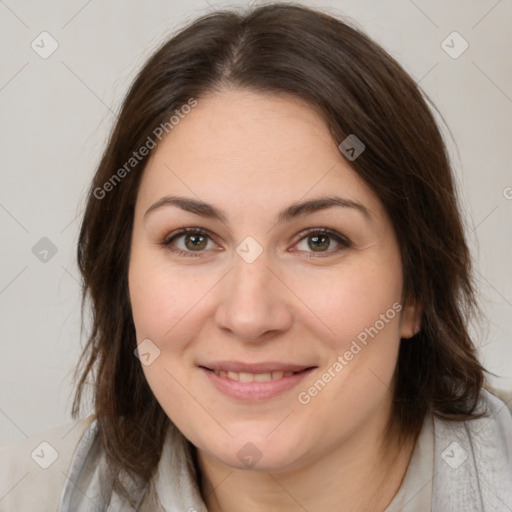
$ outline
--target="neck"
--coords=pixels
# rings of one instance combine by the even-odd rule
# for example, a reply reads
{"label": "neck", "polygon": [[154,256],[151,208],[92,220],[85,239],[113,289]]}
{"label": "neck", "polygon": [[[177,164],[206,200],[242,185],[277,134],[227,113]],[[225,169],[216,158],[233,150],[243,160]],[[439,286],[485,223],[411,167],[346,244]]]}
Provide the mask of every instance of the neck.
{"label": "neck", "polygon": [[200,451],[197,455],[199,468],[202,476],[201,487],[202,496],[209,512],[233,512],[241,510],[245,512],[295,512],[299,510],[313,510],[320,512],[336,510],[341,512],[359,510],[384,511],[399,489],[411,457],[415,443],[413,439],[399,446],[395,443],[388,443],[383,451],[383,436],[368,437],[368,432],[359,431],[350,440],[291,471],[259,470],[242,470],[227,466],[217,459]]}

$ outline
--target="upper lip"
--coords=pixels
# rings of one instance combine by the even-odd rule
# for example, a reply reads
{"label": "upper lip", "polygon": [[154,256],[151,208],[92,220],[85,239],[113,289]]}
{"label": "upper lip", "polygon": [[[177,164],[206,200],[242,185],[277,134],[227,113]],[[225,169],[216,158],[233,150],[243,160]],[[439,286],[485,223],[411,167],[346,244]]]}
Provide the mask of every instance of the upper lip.
{"label": "upper lip", "polygon": [[278,371],[289,372],[287,371],[299,372],[313,367],[312,366],[296,364],[290,364],[279,362],[271,362],[249,363],[233,361],[220,361],[199,365],[205,368],[212,370],[221,370],[234,372],[257,373],[269,373],[274,371]]}

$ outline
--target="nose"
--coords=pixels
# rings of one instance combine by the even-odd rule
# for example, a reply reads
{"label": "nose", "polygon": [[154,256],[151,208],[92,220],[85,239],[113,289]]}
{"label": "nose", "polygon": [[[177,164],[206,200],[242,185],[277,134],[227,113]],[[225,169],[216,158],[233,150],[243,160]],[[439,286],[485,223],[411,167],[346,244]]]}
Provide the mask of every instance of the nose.
{"label": "nose", "polygon": [[269,266],[267,258],[261,255],[255,262],[249,263],[236,256],[233,270],[227,275],[222,284],[222,294],[215,312],[215,321],[217,326],[237,339],[244,342],[260,342],[285,331],[291,328],[293,317],[292,313],[291,294]]}

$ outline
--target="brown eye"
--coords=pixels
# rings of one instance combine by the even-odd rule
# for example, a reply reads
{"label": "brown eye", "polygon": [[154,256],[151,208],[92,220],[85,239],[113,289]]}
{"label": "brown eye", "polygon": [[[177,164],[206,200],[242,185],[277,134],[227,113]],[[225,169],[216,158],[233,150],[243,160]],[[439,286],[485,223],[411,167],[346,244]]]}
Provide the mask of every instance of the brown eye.
{"label": "brown eye", "polygon": [[296,245],[297,249],[304,252],[309,253],[310,257],[314,253],[327,256],[338,252],[351,246],[351,244],[348,239],[336,232],[326,228],[313,228],[308,231]]}
{"label": "brown eye", "polygon": [[197,250],[201,250],[205,248],[208,240],[207,237],[201,234],[186,234],[184,240],[186,248],[193,251]]}
{"label": "brown eye", "polygon": [[186,256],[198,256],[206,252],[206,250],[215,248],[216,246],[208,233],[200,229],[192,228],[185,228],[168,236],[162,241],[162,245],[167,249],[178,254]]}
{"label": "brown eye", "polygon": [[328,249],[330,244],[330,238],[325,235],[313,235],[307,237],[308,243],[309,248],[316,252],[321,251],[321,252]]}

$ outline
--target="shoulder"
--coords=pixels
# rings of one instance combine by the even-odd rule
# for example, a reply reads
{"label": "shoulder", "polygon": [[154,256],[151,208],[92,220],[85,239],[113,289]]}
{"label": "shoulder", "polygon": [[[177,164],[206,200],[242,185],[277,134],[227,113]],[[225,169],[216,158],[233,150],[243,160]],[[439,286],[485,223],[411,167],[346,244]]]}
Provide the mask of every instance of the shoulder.
{"label": "shoulder", "polygon": [[74,451],[85,430],[89,427],[95,417],[91,415],[83,419],[71,422],[63,426],[34,435],[26,439],[0,447],[0,512],[7,512],[24,510],[55,511],[58,507],[61,491],[66,481],[66,477]]}
{"label": "shoulder", "polygon": [[487,390],[483,389],[481,393],[480,402],[479,406],[486,412],[483,417],[464,422],[469,438],[473,441],[472,446],[475,452],[475,456],[486,456],[497,448],[503,453],[509,453],[508,461],[512,468],[512,393],[493,389]]}
{"label": "shoulder", "polygon": [[[495,388],[488,386],[484,391],[482,395],[483,399],[488,401],[491,403],[491,407],[495,408],[496,406],[500,409],[508,410],[512,416],[512,390],[506,390]],[[505,404],[505,408],[501,407]]]}
{"label": "shoulder", "polygon": [[[475,456],[486,453],[498,446],[503,449],[512,450],[512,392],[501,391],[489,388],[481,390],[477,411],[484,413],[481,417],[461,422],[444,421],[439,419],[435,419],[436,435],[436,441],[441,437],[449,437],[467,439],[471,444],[470,448],[475,452]],[[508,461],[512,464],[512,458]]]}
{"label": "shoulder", "polygon": [[[472,443],[471,447],[483,480],[488,476],[491,480],[499,477],[503,483],[505,477],[508,484],[512,483],[512,393],[505,393],[497,392],[498,395],[485,390],[482,393],[482,403],[486,407],[487,415],[476,420],[466,422],[469,437]],[[512,505],[512,493],[509,497]]]}
{"label": "shoulder", "polygon": [[449,422],[436,418],[434,424],[435,442],[434,465],[434,502],[440,510],[448,510],[452,507],[468,506],[467,510],[500,510],[504,502],[508,506],[512,505],[512,491],[510,485],[512,481],[512,416],[510,408],[512,404],[512,396],[506,393],[498,393],[507,403],[494,394],[486,390],[482,390],[479,403],[479,410],[485,410],[485,415],[479,418],[462,422]]}
{"label": "shoulder", "polygon": [[502,476],[509,475],[509,482],[512,482],[512,394],[493,391],[482,390],[481,403],[487,412],[484,417],[465,422],[469,440],[471,444],[470,448],[483,476],[486,474],[486,468],[490,473],[493,477],[492,470],[500,470]]}

